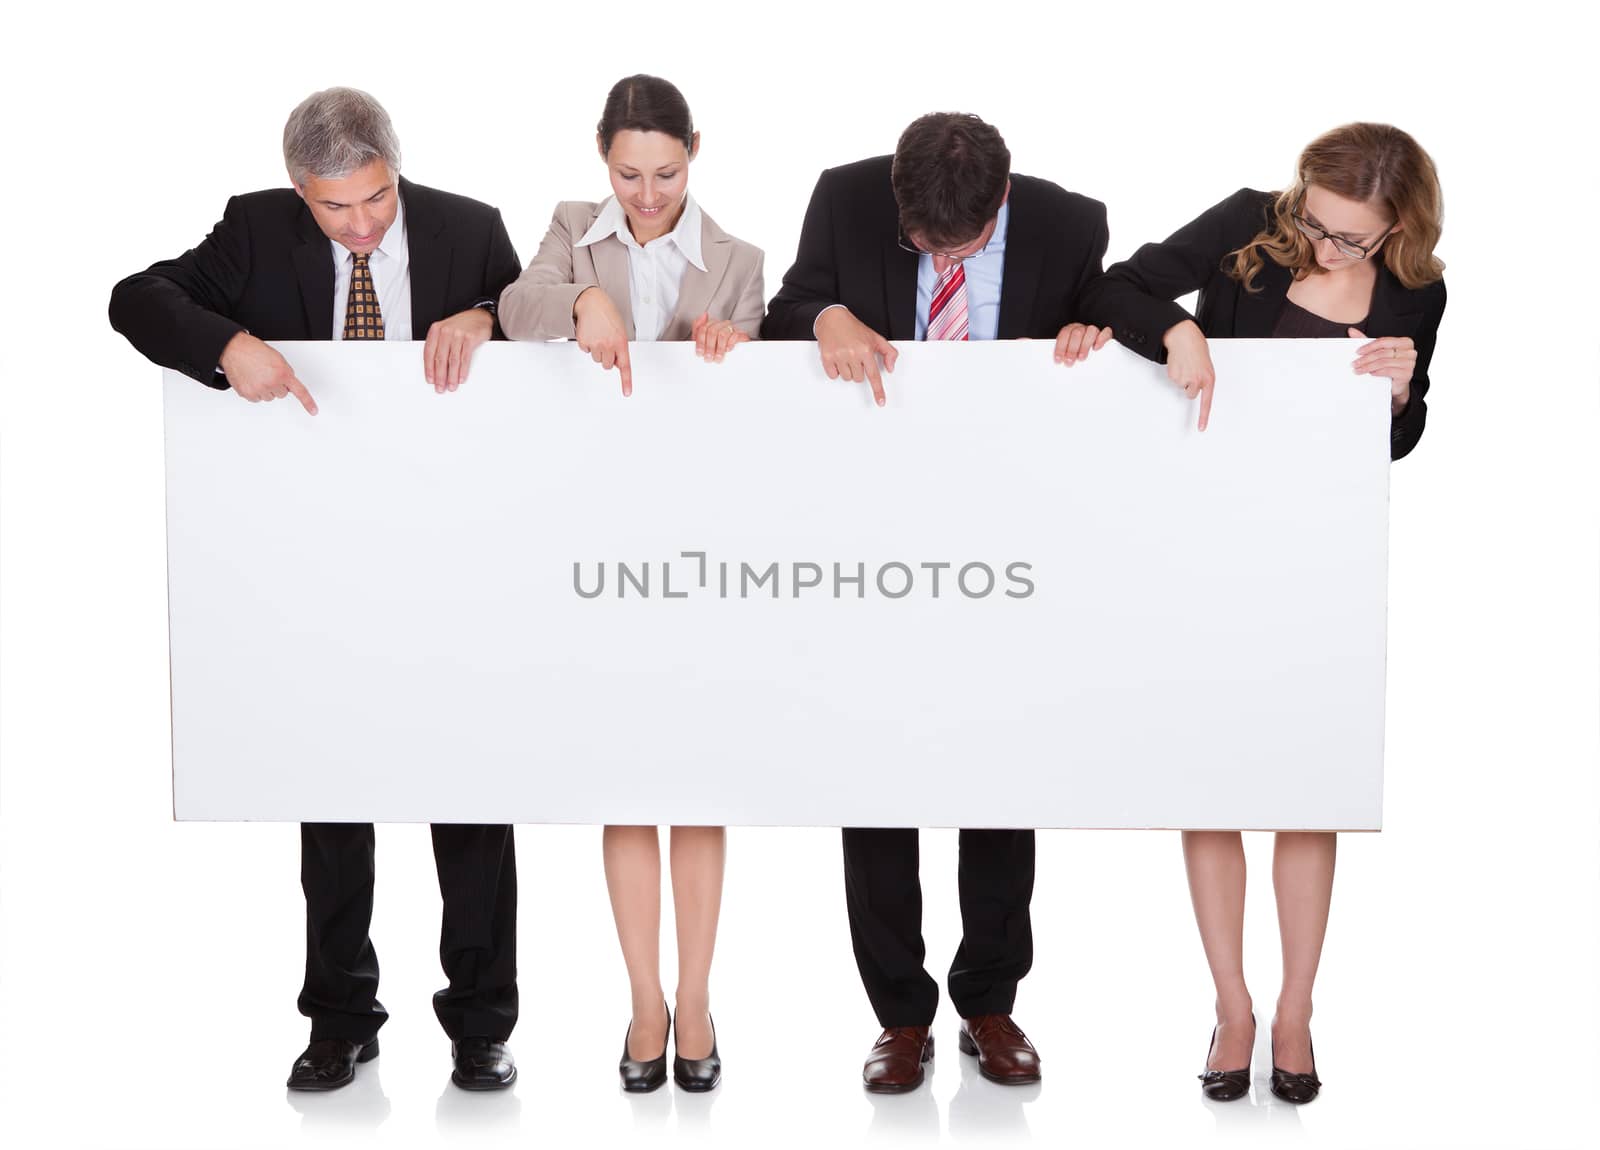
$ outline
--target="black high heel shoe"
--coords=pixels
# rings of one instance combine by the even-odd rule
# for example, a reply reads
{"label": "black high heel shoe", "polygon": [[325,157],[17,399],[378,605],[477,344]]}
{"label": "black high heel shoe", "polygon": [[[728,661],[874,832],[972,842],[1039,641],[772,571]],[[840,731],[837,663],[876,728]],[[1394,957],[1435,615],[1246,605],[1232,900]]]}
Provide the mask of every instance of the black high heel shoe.
{"label": "black high heel shoe", "polygon": [[1313,1069],[1311,1073],[1293,1073],[1282,1070],[1276,1065],[1275,1044],[1270,1089],[1275,1096],[1287,1102],[1298,1105],[1308,1103],[1316,1098],[1322,1084],[1316,1073],[1315,1064],[1314,1045],[1308,1035],[1308,1044],[1311,1054]]}
{"label": "black high heel shoe", "polygon": [[[628,1092],[653,1092],[666,1082],[666,1042],[660,1055],[650,1060],[640,1060],[632,1058],[629,1052],[629,1038],[632,1034],[630,1021],[619,1066],[623,1089]],[[667,1013],[669,1036],[671,1032],[672,1020],[671,1012],[664,1002],[663,1007]]]}
{"label": "black high heel shoe", "polygon": [[[1235,1100],[1247,1094],[1250,1086],[1250,1062],[1244,1068],[1233,1070],[1217,1070],[1207,1069],[1199,1075],[1204,1095],[1211,1100],[1222,1102]],[[1214,1044],[1216,1030],[1214,1026],[1206,1057],[1208,1063]],[[1252,1047],[1254,1042],[1255,1018],[1252,1012]]]}
{"label": "black high heel shoe", "polygon": [[709,1055],[699,1059],[686,1059],[674,1054],[673,1077],[679,1087],[690,1092],[707,1092],[715,1088],[720,1082],[721,1066],[715,1034],[714,1018],[708,1015],[713,1035],[713,1046]]}

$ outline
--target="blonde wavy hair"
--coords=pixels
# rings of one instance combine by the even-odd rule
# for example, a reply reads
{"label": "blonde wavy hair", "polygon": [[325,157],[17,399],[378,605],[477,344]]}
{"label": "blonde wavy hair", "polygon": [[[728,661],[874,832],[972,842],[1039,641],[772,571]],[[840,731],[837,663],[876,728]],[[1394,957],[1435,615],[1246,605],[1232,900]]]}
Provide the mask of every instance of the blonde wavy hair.
{"label": "blonde wavy hair", "polygon": [[1297,228],[1291,216],[1301,207],[1307,186],[1313,184],[1343,197],[1385,210],[1401,226],[1384,240],[1380,253],[1385,265],[1405,287],[1414,289],[1442,279],[1444,264],[1433,254],[1442,230],[1442,198],[1434,162],[1409,134],[1388,124],[1352,123],[1328,131],[1308,145],[1300,155],[1294,184],[1277,195],[1272,208],[1273,224],[1224,259],[1224,270],[1252,293],[1261,289],[1253,282],[1267,259],[1291,270],[1296,280],[1306,277],[1316,265],[1312,241]]}

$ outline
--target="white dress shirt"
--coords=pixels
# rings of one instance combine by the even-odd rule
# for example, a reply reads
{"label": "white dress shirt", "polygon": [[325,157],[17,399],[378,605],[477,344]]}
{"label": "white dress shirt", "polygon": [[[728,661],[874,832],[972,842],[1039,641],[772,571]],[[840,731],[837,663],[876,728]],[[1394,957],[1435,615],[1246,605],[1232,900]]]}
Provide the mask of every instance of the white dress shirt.
{"label": "white dress shirt", "polygon": [[[1009,218],[1009,200],[1003,202],[997,214],[995,229],[982,249],[963,260],[968,304],[968,340],[992,340],[997,338],[999,305],[1003,280],[1004,250]],[[923,252],[918,258],[917,295],[914,339],[925,341],[932,300],[939,278],[933,267],[933,256]],[[828,311],[846,306],[835,302],[821,309],[813,324],[813,338],[820,318]]]}
{"label": "white dress shirt", "polygon": [[702,230],[701,210],[686,192],[683,210],[672,232],[640,245],[630,231],[625,211],[614,196],[607,199],[595,221],[578,242],[577,246],[587,246],[615,234],[627,249],[630,269],[631,307],[636,341],[657,341],[676,310],[683,276],[691,264],[702,272],[706,270],[701,248]]}
{"label": "white dress shirt", "polygon": [[[413,340],[408,247],[403,202],[396,185],[397,208],[396,217],[377,248],[370,254],[369,267],[383,322],[385,340]],[[330,240],[335,273],[333,340],[342,340],[348,296],[353,269],[353,254],[339,242]]]}

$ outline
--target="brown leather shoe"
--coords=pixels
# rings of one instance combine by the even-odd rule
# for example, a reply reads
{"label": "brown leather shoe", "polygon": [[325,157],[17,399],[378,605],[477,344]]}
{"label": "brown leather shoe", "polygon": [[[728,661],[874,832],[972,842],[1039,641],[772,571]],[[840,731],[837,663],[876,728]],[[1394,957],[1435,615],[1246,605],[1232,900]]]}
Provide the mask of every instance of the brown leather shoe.
{"label": "brown leather shoe", "polygon": [[1037,1084],[1041,1079],[1039,1055],[1029,1040],[1007,1015],[991,1014],[963,1020],[959,1036],[959,1046],[962,1053],[977,1056],[980,1074],[991,1081],[1007,1085]]}
{"label": "brown leather shoe", "polygon": [[924,1082],[924,1064],[934,1056],[934,1042],[928,1026],[886,1028],[876,1041],[863,1067],[863,1080],[866,1091],[882,1093],[899,1093],[913,1090]]}

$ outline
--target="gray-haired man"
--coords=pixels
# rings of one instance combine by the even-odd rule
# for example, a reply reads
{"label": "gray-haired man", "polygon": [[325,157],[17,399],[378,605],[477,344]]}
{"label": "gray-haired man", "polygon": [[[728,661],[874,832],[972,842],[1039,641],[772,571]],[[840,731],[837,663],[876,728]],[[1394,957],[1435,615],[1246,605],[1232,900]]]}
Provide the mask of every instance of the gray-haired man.
{"label": "gray-haired man", "polygon": [[[498,333],[493,303],[522,270],[498,211],[481,203],[401,179],[398,141],[384,109],[365,92],[335,87],[308,97],[290,116],[284,132],[284,157],[293,186],[235,196],[208,237],[192,250],[119,282],[111,296],[110,323],[150,360],[254,402],[293,396],[313,415],[316,403],[280,354],[263,340],[394,339],[423,341],[424,376],[439,391],[453,390],[464,380],[473,349]],[[517,1016],[515,953],[516,885],[513,832],[510,826],[434,825],[431,832],[444,908],[439,954],[450,985],[433,997],[436,1014],[452,1041],[453,1081],[469,1090],[510,1086],[516,1071],[506,1043]],[[332,1090],[353,1080],[356,1065],[377,1056],[377,1031],[388,1016],[377,1000],[378,965],[369,936],[374,877],[372,825],[303,823],[301,877],[307,908],[307,962],[299,1010],[311,1019],[311,1044],[295,1063],[288,1086],[300,1090]]]}

